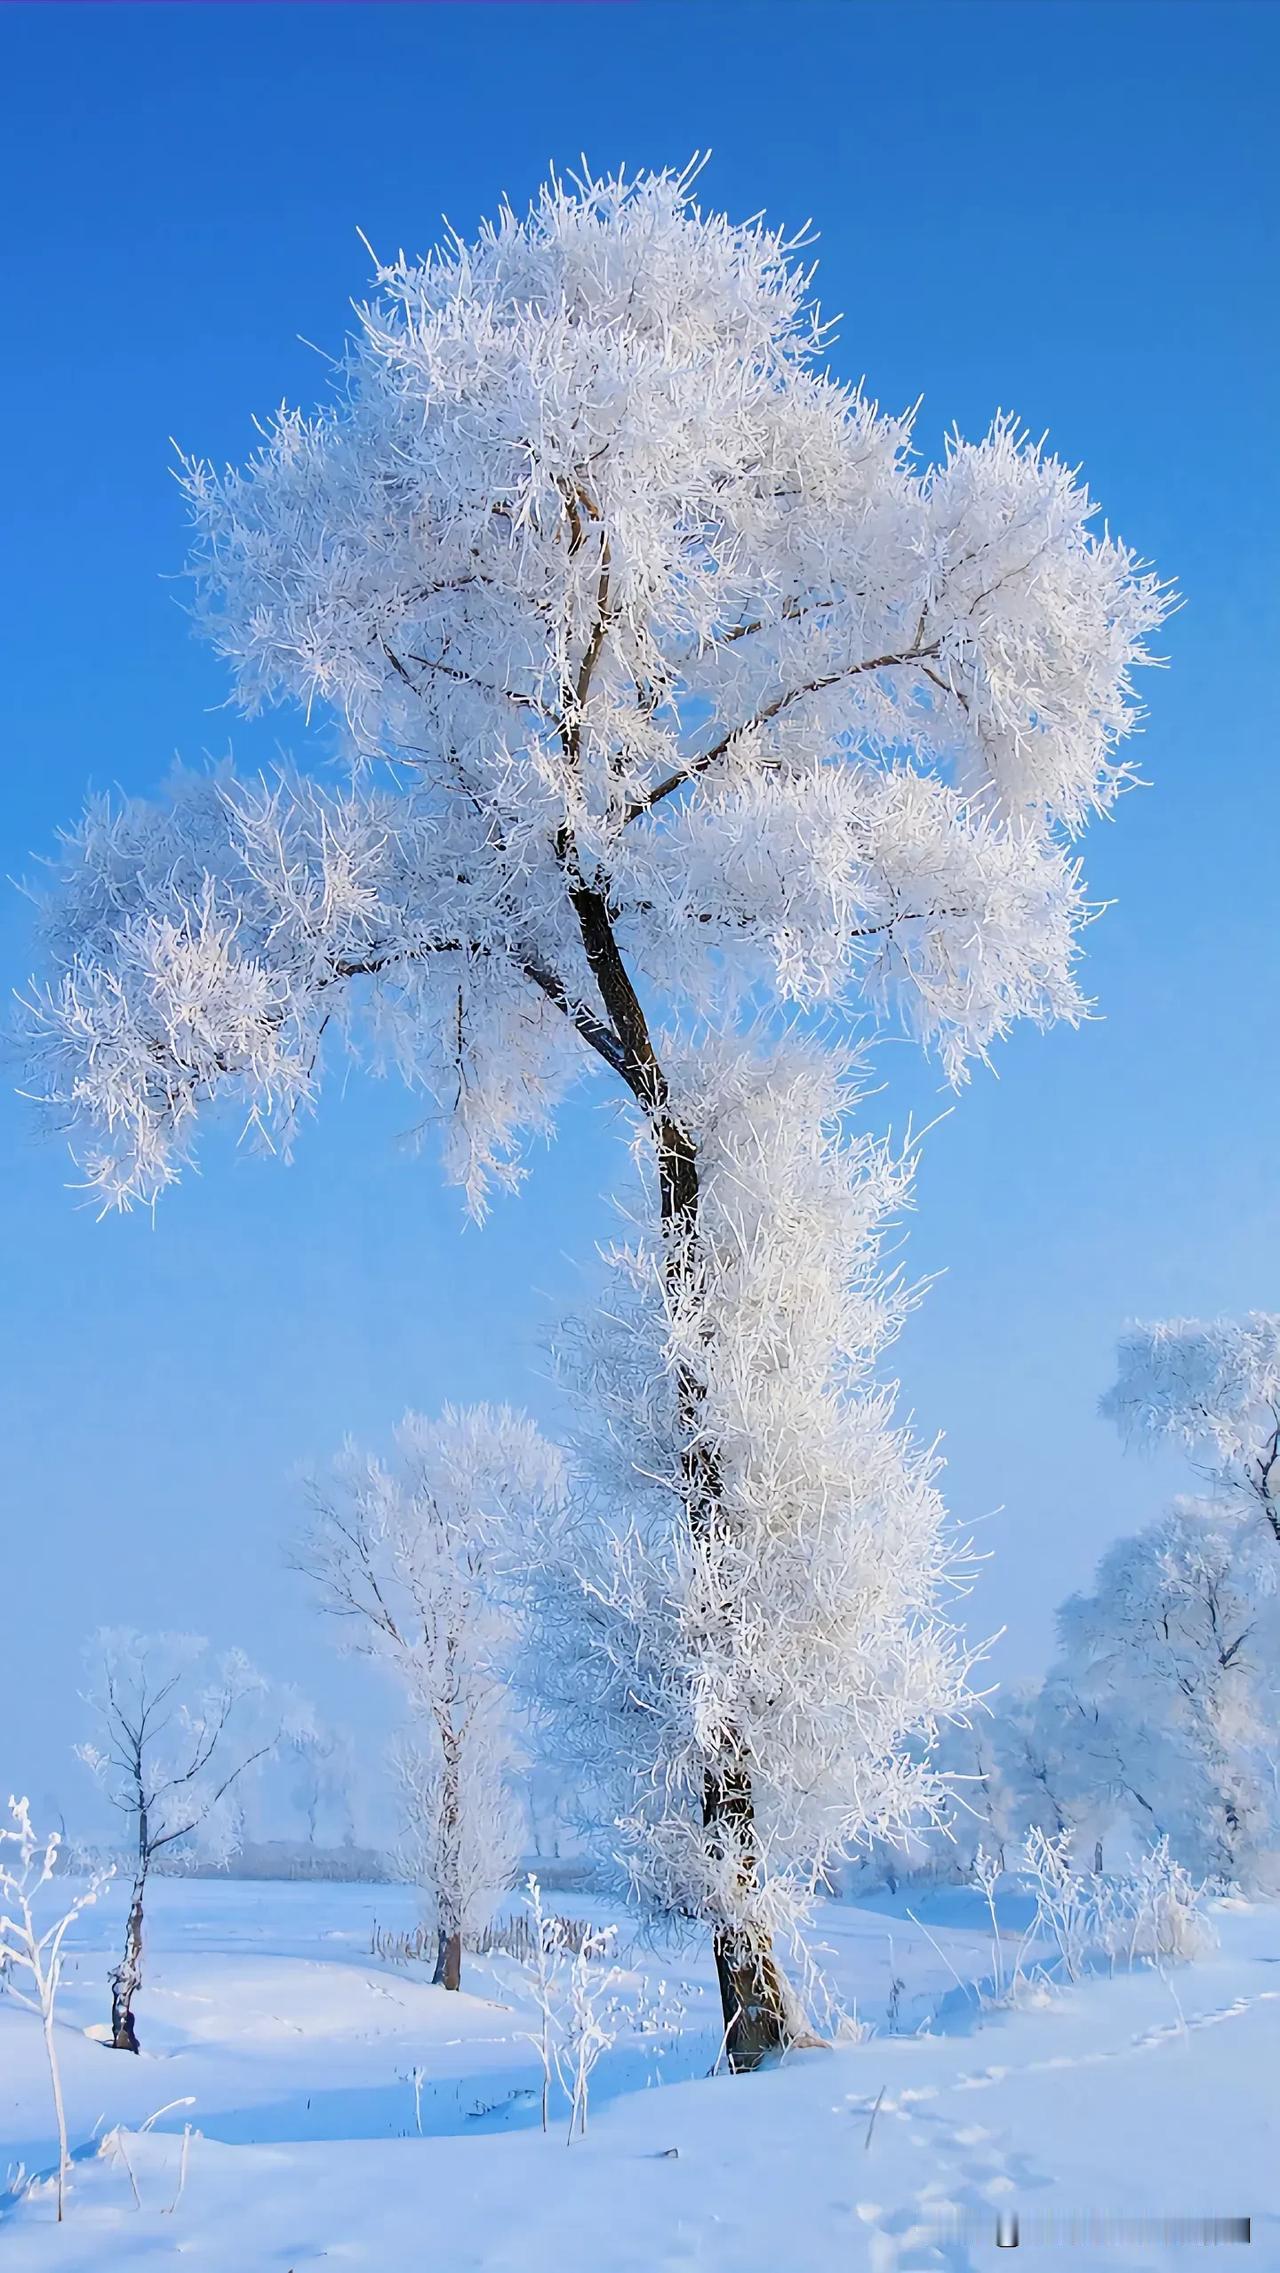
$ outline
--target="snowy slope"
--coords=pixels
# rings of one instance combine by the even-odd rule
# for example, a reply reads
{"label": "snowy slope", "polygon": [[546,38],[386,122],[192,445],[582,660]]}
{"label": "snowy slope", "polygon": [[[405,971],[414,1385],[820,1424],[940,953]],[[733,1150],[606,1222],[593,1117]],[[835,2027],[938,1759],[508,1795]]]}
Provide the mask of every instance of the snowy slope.
{"label": "snowy slope", "polygon": [[[817,1932],[828,1977],[878,2033],[752,2078],[709,2077],[718,2031],[705,1962],[638,1951],[626,1959],[686,2007],[680,2035],[625,2039],[599,2069],[587,2138],[566,2149],[558,2110],[551,2138],[539,2131],[531,2009],[508,1962],[473,1967],[473,1994],[454,1998],[368,1958],[371,1918],[403,1923],[405,1897],[392,1889],[168,1883],[157,1890],[152,1971],[140,2008],[144,2056],[113,2055],[82,2032],[99,2018],[111,1916],[96,1921],[69,1987],[62,2041],[73,2139],[81,2146],[66,2223],[57,2229],[48,2193],[8,2194],[0,2229],[4,2273],[175,2265],[200,2273],[348,2265],[382,2273],[626,2273],[692,2267],[747,2273],[994,2265],[997,2215],[1017,2213],[1024,2247],[1051,2218],[1250,2214],[1254,2242],[1239,2266],[1280,2268],[1280,2212],[1274,2080],[1280,2032],[1280,1912],[1220,1905],[1220,1951],[1190,1969],[1092,1980],[1033,2009],[989,2012],[958,1986],[988,1968],[990,1942],[968,1895],[934,1895],[912,1922],[893,1906],[827,1906]],[[0,1999],[0,2162],[48,2168],[53,2143],[36,2025]],[[1037,2246],[1036,2265],[1139,2268],[1188,2263],[1185,2250],[1154,2240],[1120,2239],[1107,2246]],[[97,2153],[92,2134],[124,2123],[123,2153]],[[196,2125],[177,2208],[184,2123]]]}

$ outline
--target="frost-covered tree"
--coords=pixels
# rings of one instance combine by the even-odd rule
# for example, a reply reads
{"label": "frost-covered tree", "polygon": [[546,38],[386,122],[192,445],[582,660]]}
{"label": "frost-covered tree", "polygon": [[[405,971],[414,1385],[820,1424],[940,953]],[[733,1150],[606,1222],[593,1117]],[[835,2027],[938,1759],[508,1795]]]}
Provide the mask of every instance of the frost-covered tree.
{"label": "frost-covered tree", "polygon": [[[341,1041],[395,1067],[433,1099],[449,1172],[477,1212],[588,1068],[619,1085],[649,1146],[662,1291],[684,1349],[674,1380],[689,1555],[723,1532],[719,1459],[706,1422],[706,1340],[687,1330],[701,1284],[710,1169],[694,1036],[788,1005],[899,1020],[958,1078],[1016,1021],[1078,1016],[1075,960],[1087,903],[1069,840],[1126,782],[1122,744],[1137,720],[1131,677],[1168,597],[1094,518],[1081,482],[1003,415],[976,444],[954,439],[934,466],[913,458],[910,424],[834,378],[796,243],[698,210],[688,176],[551,184],[524,220],[506,210],[472,242],[384,266],[323,410],[281,413],[243,471],[188,464],[197,613],[249,711],[287,699],[335,727],[341,768],[333,777],[179,778],[159,803],[94,804],[67,841],[46,924],[50,970],[33,1003],[37,1090],[64,1121],[104,1205],[152,1201],[180,1172],[207,1109],[221,1102],[286,1140]],[[780,1991],[754,1930],[726,1923],[717,1942],[737,2063],[784,2036]],[[757,1863],[750,1750],[729,1726],[705,1781],[706,1859],[733,1852],[749,1911]]]}
{"label": "frost-covered tree", "polygon": [[1002,1868],[1013,1868],[1031,1830],[1056,1838],[1068,1824],[1063,1799],[1063,1772],[1056,1727],[1044,1708],[1044,1692],[1030,1684],[1014,1684],[996,1693],[985,1710],[971,1707],[962,1718],[946,1726],[929,1762],[946,1795],[939,1822],[928,1838],[930,1853],[964,1879],[970,1876],[980,1847]]}
{"label": "frost-covered tree", "polygon": [[450,1990],[460,1987],[463,1932],[483,1924],[519,1860],[520,1811],[513,1781],[521,1753],[507,1683],[512,1624],[498,1581],[515,1519],[561,1491],[561,1462],[529,1422],[503,1408],[446,1409],[434,1423],[408,1414],[396,1430],[394,1461],[389,1464],[349,1446],[310,1487],[311,1521],[294,1559],[315,1586],[322,1609],[344,1621],[344,1642],[354,1651],[377,1658],[395,1675],[409,1708],[409,1721],[392,1755],[404,1833],[401,1849],[437,1932],[436,1982]]}
{"label": "frost-covered tree", "polygon": [[1241,1514],[1199,1503],[1180,1502],[1155,1525],[1114,1545],[1100,1561],[1094,1593],[1071,1598],[1058,1614],[1062,1656],[1048,1683],[1067,1769],[1068,1804],[1072,1815],[1126,1813],[1138,1833],[1168,1838],[1173,1855],[1197,1873],[1256,1881],[1280,1835],[1274,1768],[1280,1694],[1275,1679],[1276,1604],[1267,1560],[1256,1551],[1251,1523]]}
{"label": "frost-covered tree", "polygon": [[930,1743],[912,1738],[911,1751],[929,1771],[929,1803],[903,1836],[871,1842],[849,1882],[853,1888],[886,1885],[895,1890],[900,1880],[916,1878],[971,1881],[981,1849],[999,1870],[1015,1867],[1032,1830],[1056,1839],[1070,1823],[1065,1797],[1070,1779],[1059,1741],[1056,1714],[1047,1709],[1047,1691],[1031,1683],[1014,1683],[984,1698],[968,1697]]}
{"label": "frost-covered tree", "polygon": [[1158,1836],[1153,1806],[1137,1779],[1139,1765],[1132,1756],[1124,1712],[1116,1712],[1104,1685],[1090,1682],[1074,1656],[1057,1661],[1050,1669],[1038,1697],[1033,1726],[1033,1742],[1042,1759],[1051,1811],[1041,1815],[1036,1826],[1057,1841],[1069,1832],[1078,1851],[1093,1849],[1095,1867],[1100,1868],[1109,1836],[1119,1828],[1144,1841]]}
{"label": "frost-covered tree", "polygon": [[992,1748],[1001,1780],[1010,1797],[1010,1811],[1022,1846],[1030,1831],[1037,1829],[1055,1838],[1066,1828],[1067,1818],[1063,1782],[1063,1747],[1057,1719],[1049,1708],[1045,1689],[1021,1682],[1001,1691],[993,1707]]}
{"label": "frost-covered tree", "polygon": [[301,1819],[307,1845],[313,1849],[322,1843],[322,1834],[338,1843],[353,1844],[355,1835],[351,1799],[356,1750],[349,1734],[313,1721],[298,1728],[290,1738],[288,1748],[290,1795]]}
{"label": "frost-covered tree", "polygon": [[1002,1871],[1018,1842],[1022,1828],[1016,1788],[1005,1773],[996,1740],[995,1716],[971,1711],[963,1722],[949,1725],[931,1756],[932,1769],[946,1779],[948,1804],[943,1824],[953,1868],[966,1879],[970,1876],[979,1849],[991,1855]]}
{"label": "frost-covered tree", "polygon": [[214,1659],[205,1639],[181,1634],[144,1635],[127,1629],[99,1629],[88,1646],[89,1701],[98,1724],[98,1737],[76,1749],[126,1824],[133,1874],[124,1950],[112,1974],[111,2044],[116,2050],[139,2051],[133,2006],[142,1982],[146,1888],[155,1857],[182,1843],[196,1843],[204,1853],[225,1860],[239,1843],[234,1788],[250,1767],[271,1753],[283,1730],[282,1718],[267,1685],[239,1650]]}
{"label": "frost-covered tree", "polygon": [[1211,1322],[1177,1320],[1131,1327],[1119,1343],[1117,1380],[1102,1401],[1102,1411],[1131,1443],[1164,1439],[1183,1445],[1205,1469],[1215,1498],[1262,1518],[1273,1542],[1280,1543],[1280,1314],[1253,1313],[1238,1321],[1223,1319]]}
{"label": "frost-covered tree", "polygon": [[[892,1423],[892,1392],[876,1385],[872,1369],[900,1323],[909,1296],[880,1263],[884,1230],[903,1200],[909,1171],[885,1146],[848,1132],[839,1057],[795,1038],[765,1051],[710,1046],[679,1075],[704,1177],[696,1288],[671,1276],[659,1234],[614,1249],[608,1295],[560,1338],[561,1371],[580,1411],[568,1492],[529,1527],[526,1650],[543,1739],[589,1805],[601,1866],[619,1865],[624,1891],[664,1918],[696,1919],[714,1931],[727,2019],[738,2010],[742,1974],[763,1979],[794,2029],[798,2019],[770,1953],[775,1931],[797,1923],[832,1858],[933,1809],[939,1792],[922,1743],[962,1698],[965,1658],[943,1612],[954,1564],[930,1454]],[[689,1522],[689,1437],[682,1383],[697,1378],[708,1502],[698,1523]],[[750,1785],[751,1816],[743,1823],[730,1802]]]}
{"label": "frost-covered tree", "polygon": [[418,1891],[424,1928],[437,1936],[434,1984],[453,1991],[461,1987],[464,1944],[491,1921],[496,1901],[513,1884],[522,1853],[523,1816],[514,1772],[518,1763],[506,1697],[492,1681],[465,1702],[459,1697],[439,1701],[431,1714],[417,1710],[393,1740],[390,1758],[401,1829],[395,1852],[399,1869]]}

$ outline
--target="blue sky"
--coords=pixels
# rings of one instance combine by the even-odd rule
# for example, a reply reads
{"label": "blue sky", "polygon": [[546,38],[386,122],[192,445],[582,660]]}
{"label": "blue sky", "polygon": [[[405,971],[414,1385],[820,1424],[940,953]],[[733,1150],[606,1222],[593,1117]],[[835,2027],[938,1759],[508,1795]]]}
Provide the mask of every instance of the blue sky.
{"label": "blue sky", "polygon": [[[1052,1611],[1114,1533],[1153,1514],[1177,1471],[1126,1460],[1093,1413],[1125,1317],[1280,1307],[1275,1068],[1276,106],[1280,15],[1267,5],[1004,3],[638,4],[6,8],[0,51],[9,91],[4,298],[11,342],[0,371],[4,482],[1,869],[25,874],[91,784],[146,790],[174,756],[233,747],[246,764],[307,743],[291,715],[249,729],[225,711],[222,669],[189,635],[173,580],[185,547],[168,437],[221,460],[252,447],[251,413],[321,392],[324,368],[299,338],[335,345],[368,272],[357,226],[380,248],[425,248],[444,213],[465,233],[503,190],[524,202],[551,160],[663,164],[711,147],[703,195],[734,213],[817,222],[824,305],[843,312],[835,363],[895,408],[923,393],[922,444],[1010,406],[1086,471],[1112,525],[1182,586],[1140,753],[1149,780],[1085,846],[1093,895],[1114,904],[1090,934],[1088,976],[1101,1018],[1081,1031],[1019,1035],[928,1138],[908,1249],[916,1274],[943,1273],[900,1346],[902,1392],[925,1432],[945,1434],[951,1503],[989,1552],[973,1623],[1008,1627],[997,1670],[1035,1671],[1048,1651]],[[351,1432],[377,1442],[405,1407],[494,1395],[548,1412],[539,1341],[606,1225],[620,1124],[599,1100],[574,1109],[522,1195],[477,1233],[408,1145],[414,1102],[358,1079],[333,1087],[290,1169],[217,1143],[159,1216],[96,1224],[69,1193],[66,1161],[4,1084],[0,1472],[5,1532],[0,1775],[75,1808],[78,1647],[95,1622],[189,1626],[238,1643],[357,1722],[370,1710],[358,1668],[336,1669],[284,1559],[298,1467]],[[948,1103],[903,1044],[884,1045],[876,1113],[899,1127]],[[30,965],[27,911],[11,891],[0,908],[5,983],[20,986]]]}

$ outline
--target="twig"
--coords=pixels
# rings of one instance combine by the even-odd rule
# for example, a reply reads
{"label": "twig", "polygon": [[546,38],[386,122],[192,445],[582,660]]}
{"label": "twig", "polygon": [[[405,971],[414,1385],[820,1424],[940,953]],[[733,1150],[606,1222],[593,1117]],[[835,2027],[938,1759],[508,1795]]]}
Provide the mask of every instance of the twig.
{"label": "twig", "polygon": [[741,2004],[738,2003],[725,2025],[712,2069],[710,2073],[713,2078],[719,2073],[722,2060],[725,2056],[729,2037],[743,2017]]}
{"label": "twig", "polygon": [[136,2181],[123,2141],[121,2128],[117,2126],[110,2136],[113,2149],[118,2153],[127,2173],[137,2209],[141,2211],[142,2205]]}
{"label": "twig", "polygon": [[908,1908],[906,1912],[907,1917],[922,1931],[951,1973],[959,1988],[974,1995],[975,2001],[979,2001],[975,1984],[964,1982],[934,1937],[912,1911]]}
{"label": "twig", "polygon": [[173,2201],[162,2209],[162,2214],[174,2214],[185,2188],[189,2149],[192,2127],[188,2121],[184,2126],[178,2182]]}

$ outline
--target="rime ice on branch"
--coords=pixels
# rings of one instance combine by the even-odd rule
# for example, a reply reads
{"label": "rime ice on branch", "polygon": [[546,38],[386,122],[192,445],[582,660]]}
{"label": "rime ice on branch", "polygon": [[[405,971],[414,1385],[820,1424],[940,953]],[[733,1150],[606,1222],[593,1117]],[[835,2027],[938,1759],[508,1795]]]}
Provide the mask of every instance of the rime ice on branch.
{"label": "rime ice on branch", "polygon": [[[1094,518],[1079,480],[1002,416],[976,444],[956,438],[933,467],[912,457],[910,426],[831,377],[797,242],[698,211],[687,176],[550,185],[525,220],[506,210],[475,241],[381,268],[329,405],[313,416],[283,410],[242,472],[187,463],[198,613],[248,710],[286,699],[333,722],[346,768],[324,779],[179,779],[160,803],[94,808],[67,841],[47,919],[50,972],[33,1005],[37,1090],[65,1121],[104,1205],[153,1200],[182,1168],[205,1108],[223,1101],[286,1142],[338,1041],[393,1065],[434,1100],[449,1172],[477,1212],[588,1068],[623,1085],[653,1150],[664,1305],[686,1320],[701,1282],[699,1136],[673,1081],[679,1039],[697,1020],[729,1036],[759,1007],[811,1006],[899,1021],[957,1078],[1017,1020],[1079,1016],[1075,960],[1087,903],[1069,840],[1125,783],[1124,741],[1138,718],[1131,681],[1168,596]],[[772,1962],[746,1927],[718,1938],[731,2061],[746,2066],[786,2035]],[[743,1913],[756,1914],[752,1765],[728,1728],[701,1796],[708,1853],[743,1861]],[[689,1554],[718,1533],[719,1475],[700,1363],[675,1373]]]}

